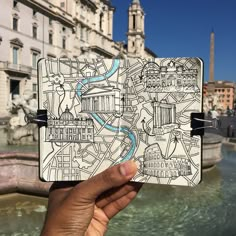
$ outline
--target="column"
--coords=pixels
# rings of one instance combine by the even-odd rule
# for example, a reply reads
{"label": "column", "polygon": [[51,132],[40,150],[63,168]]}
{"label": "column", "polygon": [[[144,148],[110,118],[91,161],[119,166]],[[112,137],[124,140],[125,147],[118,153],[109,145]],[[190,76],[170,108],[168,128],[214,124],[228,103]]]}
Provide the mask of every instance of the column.
{"label": "column", "polygon": [[105,101],[104,96],[101,96],[101,111],[105,111]]}
{"label": "column", "polygon": [[136,26],[138,31],[141,31],[141,13],[139,10],[138,13],[136,16]]}
{"label": "column", "polygon": [[88,111],[92,111],[92,106],[93,108],[92,101],[92,97],[89,98],[90,102],[90,106],[88,110]]}
{"label": "column", "polygon": [[132,29],[133,25],[133,15],[131,11],[129,11],[129,27],[128,31],[130,31]]}
{"label": "column", "polygon": [[106,96],[106,101],[107,107],[107,111],[110,111],[109,96]]}
{"label": "column", "polygon": [[155,129],[157,126],[157,116],[156,111],[157,113],[156,108],[156,102],[153,102],[153,114],[154,116],[153,121],[153,125]]}
{"label": "column", "polygon": [[101,96],[99,96],[98,99],[98,105],[99,109],[97,110],[102,111],[102,105]]}
{"label": "column", "polygon": [[109,10],[108,17],[108,35],[111,39],[112,38],[113,28],[113,11],[111,10]]}
{"label": "column", "polygon": [[142,16],[142,30],[144,34],[145,28],[145,17],[143,13]]}
{"label": "column", "polygon": [[113,94],[111,97],[111,110],[113,111],[117,110],[115,108],[115,97]]}
{"label": "column", "polygon": [[172,123],[176,123],[176,109],[175,105],[172,105],[172,110],[171,108],[172,116],[172,120],[171,118]]}
{"label": "column", "polygon": [[156,114],[158,114],[157,117],[157,127],[161,127],[161,117],[162,113],[160,105],[160,103],[159,103],[157,104],[156,105]]}

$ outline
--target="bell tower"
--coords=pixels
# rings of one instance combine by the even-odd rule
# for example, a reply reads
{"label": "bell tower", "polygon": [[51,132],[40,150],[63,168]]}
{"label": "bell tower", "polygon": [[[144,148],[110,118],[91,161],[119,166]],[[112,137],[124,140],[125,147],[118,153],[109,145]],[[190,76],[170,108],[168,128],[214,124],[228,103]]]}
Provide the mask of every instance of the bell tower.
{"label": "bell tower", "polygon": [[128,56],[131,57],[138,57],[136,56],[142,57],[144,56],[145,44],[144,23],[144,12],[143,8],[142,8],[139,0],[132,0],[132,3],[129,8],[129,14],[128,19],[129,17],[128,24],[128,30],[127,34],[128,40],[127,48]]}

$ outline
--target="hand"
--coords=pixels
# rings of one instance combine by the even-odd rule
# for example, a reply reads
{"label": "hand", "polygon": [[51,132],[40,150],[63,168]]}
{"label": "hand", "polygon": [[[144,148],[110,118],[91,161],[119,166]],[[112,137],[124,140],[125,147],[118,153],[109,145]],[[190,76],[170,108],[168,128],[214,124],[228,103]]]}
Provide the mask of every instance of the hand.
{"label": "hand", "polygon": [[143,184],[127,182],[136,174],[137,168],[133,161],[129,161],[124,163],[114,166],[95,176],[85,181],[80,183],[73,187],[64,187],[59,189],[55,189],[50,192],[48,206],[48,210],[44,227],[41,236],[60,236],[62,235],[79,236],[85,235],[88,236],[100,236],[105,234],[110,219],[127,206],[136,195]]}

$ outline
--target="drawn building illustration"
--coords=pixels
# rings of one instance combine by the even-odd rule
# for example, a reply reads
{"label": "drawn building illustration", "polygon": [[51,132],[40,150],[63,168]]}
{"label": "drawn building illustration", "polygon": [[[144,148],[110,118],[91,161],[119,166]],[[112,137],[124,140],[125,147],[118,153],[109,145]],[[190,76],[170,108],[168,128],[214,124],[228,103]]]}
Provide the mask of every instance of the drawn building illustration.
{"label": "drawn building illustration", "polygon": [[159,66],[156,62],[148,62],[143,68],[142,72],[141,79],[144,80],[145,86],[147,92],[166,92],[171,91],[169,92],[183,91],[194,92],[198,88],[197,81],[198,69],[190,69],[186,68],[182,65],[176,65],[175,61],[171,61],[166,65]]}
{"label": "drawn building illustration", "polygon": [[190,163],[187,159],[183,158],[177,158],[165,159],[161,151],[160,147],[158,143],[156,143],[149,146],[145,149],[144,158],[144,162],[143,173],[150,176],[153,176],[161,178],[169,178],[183,176],[191,175],[191,167]]}
{"label": "drawn building illustration", "polygon": [[89,89],[84,93],[83,93],[81,97],[82,101],[82,109],[81,107],[82,112],[86,112],[91,113],[89,112],[102,113],[120,113],[120,90],[111,86],[106,86],[108,87],[93,87]]}
{"label": "drawn building illustration", "polygon": [[129,86],[129,79],[127,78],[123,86],[123,91],[124,91],[123,95],[124,109],[125,112],[131,112],[133,111],[132,102],[132,101],[136,96],[134,92],[132,87]]}
{"label": "drawn building illustration", "polygon": [[174,104],[167,103],[166,99],[159,102],[158,102],[156,98],[154,98],[152,102],[153,108],[153,127],[154,133],[158,135],[162,135],[169,132],[178,126],[176,123],[176,105]]}
{"label": "drawn building illustration", "polygon": [[46,129],[46,142],[75,142],[73,143],[82,142],[93,142],[94,140],[94,128],[93,119],[83,118],[74,119],[73,115],[69,110],[67,106],[65,110],[62,114],[59,119],[49,119],[48,121],[48,125]]}

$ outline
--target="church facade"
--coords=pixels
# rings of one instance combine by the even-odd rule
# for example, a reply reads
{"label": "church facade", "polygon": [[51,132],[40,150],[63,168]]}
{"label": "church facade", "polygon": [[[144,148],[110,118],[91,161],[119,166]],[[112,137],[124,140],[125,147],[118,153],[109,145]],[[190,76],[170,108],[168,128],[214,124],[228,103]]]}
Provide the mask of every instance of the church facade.
{"label": "church facade", "polygon": [[94,141],[94,127],[93,120],[88,118],[82,118],[74,119],[73,115],[69,110],[67,106],[65,110],[62,114],[59,119],[49,119],[47,123],[45,142],[68,142],[81,143],[85,142],[89,143]]}
{"label": "church facade", "polygon": [[115,8],[109,0],[40,0],[34,1],[26,0],[22,1],[14,0],[0,0],[0,9],[4,9],[0,15],[0,48],[1,52],[0,57],[0,117],[4,117],[9,116],[8,106],[14,94],[22,95],[25,90],[31,90],[34,94],[34,98],[37,98],[37,61],[41,58],[55,58],[59,57],[70,58],[84,57],[85,58],[95,58],[100,57],[105,58],[122,57],[120,58],[131,57],[153,58],[157,56],[151,50],[145,47],[144,17],[145,17],[144,11],[139,0],[132,0],[128,12],[128,22],[127,43],[115,42],[113,38],[113,19]]}

